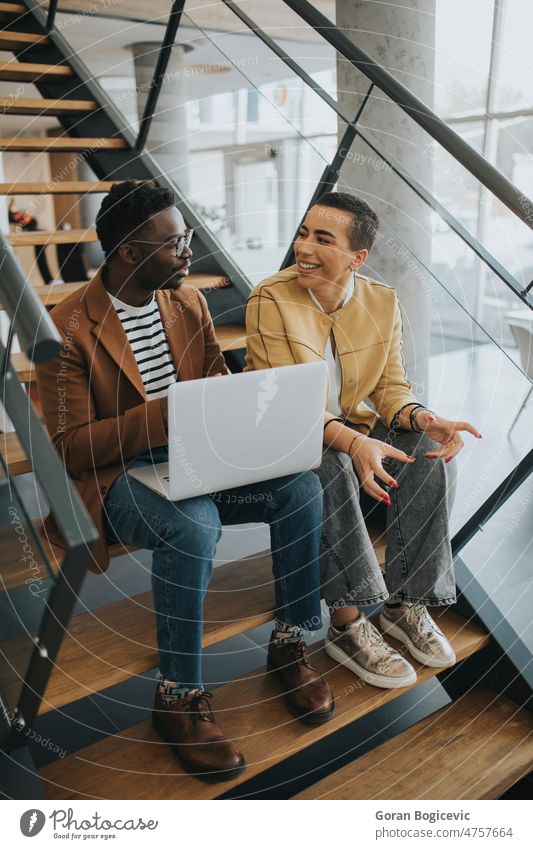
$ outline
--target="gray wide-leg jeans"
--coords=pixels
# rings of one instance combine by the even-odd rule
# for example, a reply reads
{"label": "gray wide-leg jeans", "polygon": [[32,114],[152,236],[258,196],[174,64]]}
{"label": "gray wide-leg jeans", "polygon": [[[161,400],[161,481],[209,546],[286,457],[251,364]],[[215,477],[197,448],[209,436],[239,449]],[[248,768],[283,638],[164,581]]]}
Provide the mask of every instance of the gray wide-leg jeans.
{"label": "gray wide-leg jeans", "polygon": [[[388,457],[383,463],[384,467],[398,482],[399,490],[390,489],[391,507],[376,501],[363,492],[349,456],[330,448],[324,450],[321,467],[315,470],[322,484],[324,495],[324,515],[321,545],[321,579],[322,595],[330,609],[347,605],[365,606],[378,603],[388,598],[409,602],[421,602],[427,605],[448,605],[455,602],[455,584],[449,535],[448,521],[455,485],[455,461],[445,464],[443,459],[425,458],[424,453],[442,447],[425,435],[409,431],[391,431],[378,422],[371,435],[417,458],[415,463],[405,464]],[[379,517],[386,526],[387,546],[384,577],[381,572],[365,523],[365,515],[371,520]]]}

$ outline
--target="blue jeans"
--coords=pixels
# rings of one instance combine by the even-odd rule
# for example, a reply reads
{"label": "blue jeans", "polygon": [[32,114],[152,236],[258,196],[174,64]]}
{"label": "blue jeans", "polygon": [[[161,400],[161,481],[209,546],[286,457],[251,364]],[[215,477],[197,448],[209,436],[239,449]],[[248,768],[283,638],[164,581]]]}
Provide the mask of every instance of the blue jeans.
{"label": "blue jeans", "polygon": [[[322,518],[322,490],[316,474],[309,472],[171,503],[123,472],[111,487],[105,502],[105,525],[107,540],[152,550],[152,584],[161,672],[164,678],[192,688],[201,686],[201,666],[203,602],[213,570],[212,562],[222,525],[261,522],[270,524],[276,615],[285,623],[313,630],[321,628],[319,552]],[[138,457],[130,467],[167,461],[167,447],[156,449]],[[245,611],[237,610],[237,596],[235,615],[245,615]]]}

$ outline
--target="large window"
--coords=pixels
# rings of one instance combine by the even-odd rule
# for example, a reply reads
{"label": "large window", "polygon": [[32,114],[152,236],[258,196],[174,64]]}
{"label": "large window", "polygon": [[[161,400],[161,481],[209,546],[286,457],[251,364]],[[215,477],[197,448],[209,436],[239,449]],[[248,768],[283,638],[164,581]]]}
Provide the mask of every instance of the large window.
{"label": "large window", "polygon": [[[436,0],[435,109],[450,125],[483,154],[528,197],[533,196],[533,75],[531,46],[533,37],[533,8],[530,0],[446,0]],[[482,189],[469,197],[464,196],[463,213],[469,220],[463,222],[513,275],[525,286],[533,279],[533,248],[530,229],[518,223],[513,215]],[[480,264],[475,264],[469,284],[473,293],[470,305],[477,321],[492,331],[500,325],[505,311],[516,306],[516,298],[501,284],[496,285]],[[443,200],[454,208],[462,191],[460,181],[440,180],[437,168],[435,183]],[[442,253],[442,239],[436,233],[434,251]],[[461,336],[462,328],[457,323],[456,333]],[[449,325],[448,332],[453,336],[454,328]]]}

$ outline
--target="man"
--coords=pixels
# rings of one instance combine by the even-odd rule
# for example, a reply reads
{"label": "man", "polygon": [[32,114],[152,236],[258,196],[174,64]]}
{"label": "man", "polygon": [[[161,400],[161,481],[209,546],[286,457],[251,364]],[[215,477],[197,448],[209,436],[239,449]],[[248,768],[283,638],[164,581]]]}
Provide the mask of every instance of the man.
{"label": "man", "polygon": [[[316,476],[308,473],[214,494],[171,503],[127,475],[126,468],[168,459],[167,392],[173,382],[227,373],[204,296],[186,282],[192,255],[190,247],[192,231],[186,229],[172,192],[149,182],[128,181],[114,185],[97,215],[96,230],[105,255],[104,266],[84,289],[59,304],[51,315],[65,339],[60,358],[37,368],[39,390],[47,427],[100,533],[100,544],[95,554],[95,569],[107,569],[107,541],[153,549],[152,581],[160,665],[153,715],[154,725],[189,771],[214,781],[233,778],[244,769],[244,758],[219,727],[201,684],[201,655],[203,600],[213,569],[212,562],[222,523],[263,522],[270,523],[277,620],[269,648],[268,662],[282,680],[291,712],[306,722],[324,722],[333,715],[334,703],[328,684],[312,669],[303,638],[303,622],[312,630],[320,627],[319,569],[318,556],[322,514],[322,492]],[[182,415],[199,416],[201,411],[183,410]]]}

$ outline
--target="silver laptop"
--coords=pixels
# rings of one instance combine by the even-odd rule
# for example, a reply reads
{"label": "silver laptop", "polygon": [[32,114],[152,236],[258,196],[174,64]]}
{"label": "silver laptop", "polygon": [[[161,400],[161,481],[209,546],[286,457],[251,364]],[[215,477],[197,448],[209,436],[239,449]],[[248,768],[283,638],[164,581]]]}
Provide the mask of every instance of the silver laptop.
{"label": "silver laptop", "polygon": [[174,501],[271,479],[315,468],[321,464],[323,436],[323,418],[326,400],[327,368],[325,361],[175,383],[169,390],[169,462],[129,470],[129,475],[168,499]]}

